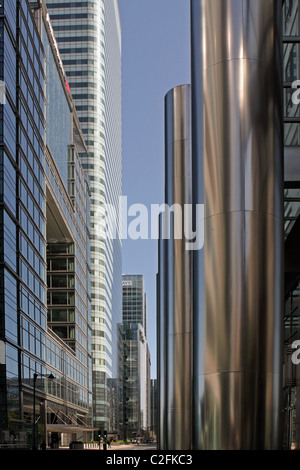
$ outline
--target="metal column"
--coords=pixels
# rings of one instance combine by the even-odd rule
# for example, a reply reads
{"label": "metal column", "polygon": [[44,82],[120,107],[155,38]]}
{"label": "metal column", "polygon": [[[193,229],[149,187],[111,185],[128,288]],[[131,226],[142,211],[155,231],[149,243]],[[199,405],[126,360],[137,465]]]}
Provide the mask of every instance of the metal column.
{"label": "metal column", "polygon": [[164,237],[164,229],[163,225],[162,214],[159,214],[159,229],[158,252],[158,263],[157,286],[157,367],[158,389],[158,433],[157,440],[159,449],[166,449],[166,437],[167,415],[166,395],[167,393],[167,329],[166,290],[166,266],[167,262],[166,251],[166,245],[167,241]]}
{"label": "metal column", "polygon": [[275,449],[279,447],[281,400],[281,327],[283,280],[283,224],[282,209],[283,183],[281,53],[281,2],[273,0],[191,0],[192,52],[192,99],[193,179],[194,203],[205,203],[205,249],[194,252],[193,407],[193,449]]}
{"label": "metal column", "polygon": [[161,357],[160,363],[162,368],[166,367],[166,384],[161,369],[159,370],[161,398],[165,390],[165,401],[161,402],[160,417],[166,421],[160,427],[161,432],[160,443],[161,449],[175,449],[182,450],[191,448],[191,380],[192,372],[191,359],[192,355],[191,344],[191,329],[192,307],[191,289],[192,285],[192,251],[187,249],[188,233],[187,221],[188,205],[192,206],[191,177],[191,92],[190,85],[183,85],[170,90],[165,99],[165,196],[166,210],[161,220],[166,236],[164,252],[166,263],[164,267],[160,264],[161,271],[164,275],[165,284],[160,276],[160,298],[165,301],[165,323],[161,312],[159,340],[163,341],[162,329],[166,328],[165,340],[166,344],[166,352],[165,363]]}

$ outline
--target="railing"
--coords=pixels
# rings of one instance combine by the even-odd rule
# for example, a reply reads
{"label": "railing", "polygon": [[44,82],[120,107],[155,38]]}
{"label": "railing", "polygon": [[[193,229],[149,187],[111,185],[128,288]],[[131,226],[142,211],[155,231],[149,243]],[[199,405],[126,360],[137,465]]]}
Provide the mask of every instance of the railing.
{"label": "railing", "polygon": [[0,443],[0,450],[5,449],[16,449],[14,450],[21,449],[29,449],[29,445],[28,444],[14,443]]}

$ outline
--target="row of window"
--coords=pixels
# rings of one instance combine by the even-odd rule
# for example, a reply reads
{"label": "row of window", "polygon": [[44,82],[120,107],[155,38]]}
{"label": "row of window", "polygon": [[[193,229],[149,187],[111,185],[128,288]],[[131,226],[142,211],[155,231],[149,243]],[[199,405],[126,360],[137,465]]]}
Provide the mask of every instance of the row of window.
{"label": "row of window", "polygon": [[56,305],[75,305],[75,294],[74,290],[73,290],[69,292],[64,290],[65,291],[49,291],[48,289],[47,294],[47,303],[49,306]]}
{"label": "row of window", "polygon": [[[36,180],[42,190],[44,189],[44,174],[43,170],[44,164],[44,147],[40,145],[40,143],[36,137],[35,138],[31,132],[29,136],[25,131],[25,128],[22,127],[22,123],[19,126],[19,142],[18,140],[19,147],[19,151],[29,168],[33,169]],[[25,172],[24,179],[27,175],[27,172]],[[26,181],[27,183],[27,177]]]}
{"label": "row of window", "polygon": [[[29,263],[31,267],[44,283],[46,282],[46,268],[44,260],[44,256],[45,252],[44,247],[44,243],[42,240],[42,245],[39,247],[43,249],[38,251],[39,244],[38,242],[42,239],[38,236],[37,244],[32,243],[34,239],[30,242],[24,234],[20,233],[19,238],[19,249],[25,260]],[[35,231],[36,235],[38,233]]]}
{"label": "row of window", "polygon": [[16,173],[15,169],[8,156],[4,150],[0,150],[0,195],[1,201],[5,203],[11,212],[15,216],[16,214]]}
{"label": "row of window", "polygon": [[16,31],[16,11],[15,6],[13,2],[7,1],[3,2],[3,0],[0,5],[0,15],[5,14],[7,20],[10,28],[14,37],[15,37]]}
{"label": "row of window", "polygon": [[[19,166],[22,177],[32,195],[43,213],[45,213],[45,197],[44,192],[37,177],[39,175],[39,171],[42,171],[40,165],[37,160],[32,153],[30,158],[26,159],[20,149],[19,156]],[[32,165],[29,165],[29,160],[32,160]]]}
{"label": "row of window", "polygon": [[0,21],[0,36],[1,54],[0,58],[1,70],[1,80],[5,82],[6,90],[15,105],[16,89],[15,71],[14,52],[14,47],[11,40],[10,36],[4,26],[4,21]]}
{"label": "row of window", "polygon": [[20,258],[19,263],[19,275],[25,285],[29,287],[29,288],[39,300],[43,303],[46,301],[46,289],[44,283],[40,281],[40,280],[33,271],[32,267],[28,265],[26,261]]}
{"label": "row of window", "polygon": [[42,360],[45,360],[45,333],[43,332],[27,319],[21,316],[21,344],[24,349]]}
{"label": "row of window", "polygon": [[53,28],[54,32],[67,31],[75,31],[80,30],[80,31],[84,30],[89,31],[89,30],[94,31],[98,31],[99,29],[97,26],[89,24],[56,24],[58,25],[54,25]]}
{"label": "row of window", "polygon": [[[6,347],[6,396],[9,397],[9,400],[0,400],[0,412],[2,416],[9,415],[10,420],[19,419],[19,412],[20,408],[19,403],[19,393],[18,370],[18,350],[9,344],[7,342]],[[1,386],[4,387],[4,385]]]}
{"label": "row of window", "polygon": [[48,266],[48,270],[51,271],[74,271],[74,257],[61,257],[49,258],[49,256],[47,260]]}
{"label": "row of window", "polygon": [[[36,387],[43,390],[51,395],[59,398],[63,398],[70,403],[81,406],[86,407],[88,406],[86,385],[87,383],[86,370],[80,367],[80,365],[72,367],[72,378],[69,373],[70,363],[65,363],[66,367],[66,375],[76,382],[76,384],[71,382],[70,380],[65,380],[54,374],[54,380],[50,380],[40,376],[40,374],[48,375],[49,371],[46,371],[45,367],[37,366],[36,362],[26,354],[22,353],[22,365],[21,370],[23,383],[33,387],[33,375],[36,371],[39,374]],[[46,353],[46,357],[49,362],[48,363],[53,365],[53,363],[58,365],[62,357],[58,356],[58,361],[54,361],[53,351],[47,347]]]}
{"label": "row of window", "polygon": [[86,376],[87,374],[86,365],[70,354],[63,348],[48,337],[46,340],[46,359],[48,364],[49,364],[62,373],[64,373],[72,380],[76,381],[80,378],[83,384],[87,384]]}
{"label": "row of window", "polygon": [[1,257],[3,257],[3,261],[7,263],[15,273],[17,268],[16,257],[16,227],[15,223],[4,209],[1,215],[3,234],[3,246],[1,243],[0,249]]}
{"label": "row of window", "polygon": [[[99,7],[99,2],[81,1],[75,2],[77,1],[69,2],[53,2],[52,0],[48,0],[47,3],[47,7],[51,12],[51,9],[59,8],[59,9],[80,8],[93,8],[98,9]],[[102,14],[104,15],[104,9],[101,7]]]}
{"label": "row of window", "polygon": [[[43,208],[44,204],[40,208],[39,202],[31,193],[21,179],[19,181],[19,194],[23,204],[34,222],[35,226],[39,229],[42,234],[44,234],[45,228],[45,222],[44,213],[41,209]],[[26,223],[23,227],[26,232]],[[42,202],[44,202],[43,199],[42,197]]]}
{"label": "row of window", "polygon": [[30,318],[44,330],[46,329],[46,311],[45,306],[41,304],[41,302],[34,297],[31,292],[29,292],[27,287],[20,285],[20,309]]}
{"label": "row of window", "polygon": [[0,286],[2,293],[3,303],[1,303],[0,309],[5,311],[0,312],[0,320],[4,319],[5,325],[5,337],[11,340],[17,344],[18,342],[18,330],[17,307],[17,284],[16,280],[8,270],[4,268],[3,272],[3,276],[0,277]]}
{"label": "row of window", "polygon": [[[41,50],[39,55],[33,52],[35,48],[33,48],[32,44],[32,40],[28,34],[26,38],[26,24],[21,18],[21,28],[24,23],[22,34],[19,39],[19,47],[21,60],[20,64],[19,64],[22,70],[24,81],[23,79],[23,84],[27,86],[29,92],[30,88],[30,93],[35,94],[34,100],[36,100],[39,105],[41,110],[43,109],[44,99],[43,90],[44,78],[43,59],[44,61],[43,53]],[[27,98],[23,87],[25,99]]]}
{"label": "row of window", "polygon": [[0,137],[1,141],[6,145],[8,149],[10,154],[15,161],[16,149],[16,120],[14,112],[9,101],[7,101],[5,105],[1,106],[0,121]]}

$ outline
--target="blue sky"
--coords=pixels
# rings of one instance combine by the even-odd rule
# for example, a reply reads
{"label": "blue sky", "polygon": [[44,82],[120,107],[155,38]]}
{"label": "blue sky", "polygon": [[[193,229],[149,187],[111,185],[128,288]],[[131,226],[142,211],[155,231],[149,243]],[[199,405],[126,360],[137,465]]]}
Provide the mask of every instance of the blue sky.
{"label": "blue sky", "polygon": [[[150,204],[162,204],[164,200],[164,97],[171,88],[183,84],[190,83],[190,31],[189,0],[119,0],[119,5],[122,30],[122,76],[123,138],[123,195],[128,197],[128,206],[137,203],[146,205],[150,214]],[[156,286],[157,260],[157,240],[151,240],[149,228],[149,240],[123,240],[123,274],[143,274],[148,301],[148,339],[151,356],[151,377],[156,378]],[[128,223],[134,219],[129,217]]]}

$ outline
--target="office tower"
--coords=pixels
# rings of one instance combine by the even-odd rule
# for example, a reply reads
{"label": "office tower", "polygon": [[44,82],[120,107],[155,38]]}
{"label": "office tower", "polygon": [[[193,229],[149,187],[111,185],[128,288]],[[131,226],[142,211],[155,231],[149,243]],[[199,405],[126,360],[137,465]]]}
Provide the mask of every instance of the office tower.
{"label": "office tower", "polygon": [[116,385],[118,360],[118,323],[121,323],[122,309],[121,274],[121,243],[117,233],[115,239],[105,235],[105,205],[114,206],[118,214],[119,195],[121,197],[121,32],[117,0],[79,1],[68,2],[48,0],[47,4],[53,28],[85,138],[88,151],[82,159],[82,165],[89,175],[91,196],[91,271],[93,384],[94,426],[116,432],[109,420],[112,414],[109,408],[110,399],[109,383]]}
{"label": "office tower", "polygon": [[2,2],[0,9],[3,33],[1,42],[2,58],[1,78],[6,86],[6,102],[0,108],[2,125],[1,144],[1,215],[2,221],[1,240],[1,377],[0,444],[21,447],[37,447],[43,440],[53,447],[79,437],[90,438],[91,388],[91,357],[88,346],[90,333],[88,259],[89,244],[88,197],[88,181],[80,163],[79,153],[86,150],[72,98],[66,88],[65,79],[44,5],[39,2]]}
{"label": "office tower", "polygon": [[123,385],[124,415],[123,426],[124,438],[150,439],[150,355],[147,340],[146,320],[147,316],[146,307],[146,295],[144,291],[144,280],[142,275],[123,275],[122,285],[123,295],[123,321],[122,326],[124,359],[123,364],[123,374],[124,380]]}
{"label": "office tower", "polygon": [[146,294],[144,290],[144,279],[142,275],[122,275],[122,315],[123,323],[140,323],[144,330],[147,336],[147,309]]}

